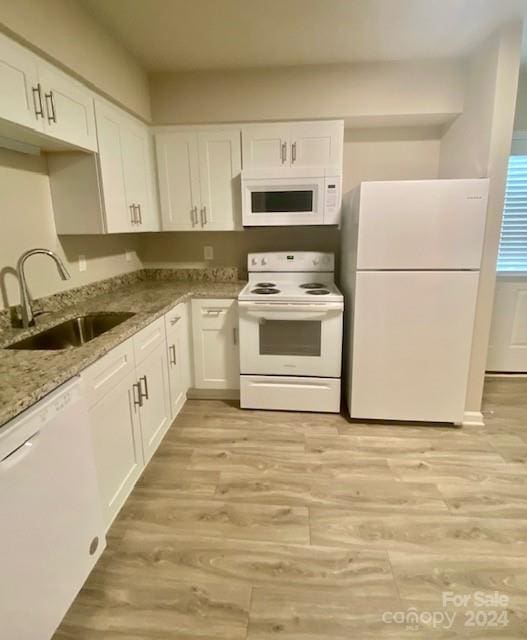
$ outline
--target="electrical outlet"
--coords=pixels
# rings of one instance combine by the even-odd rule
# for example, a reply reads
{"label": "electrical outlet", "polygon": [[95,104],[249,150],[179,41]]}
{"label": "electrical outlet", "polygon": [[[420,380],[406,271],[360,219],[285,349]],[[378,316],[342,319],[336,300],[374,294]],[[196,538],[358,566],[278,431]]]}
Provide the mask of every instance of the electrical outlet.
{"label": "electrical outlet", "polygon": [[213,260],[214,255],[213,248],[212,246],[204,246],[204,259],[207,260]]}
{"label": "electrical outlet", "polygon": [[87,269],[87,264],[85,255],[79,255],[78,258],[78,264],[79,272],[85,272]]}
{"label": "electrical outlet", "polygon": [[134,254],[135,252],[127,250],[125,253],[125,260],[128,262],[132,262],[133,260]]}

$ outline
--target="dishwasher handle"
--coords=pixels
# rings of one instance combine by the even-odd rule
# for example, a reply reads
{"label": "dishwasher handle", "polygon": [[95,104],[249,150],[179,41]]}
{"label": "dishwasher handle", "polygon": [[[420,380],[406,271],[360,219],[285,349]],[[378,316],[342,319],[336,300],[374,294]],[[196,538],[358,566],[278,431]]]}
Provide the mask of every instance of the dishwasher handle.
{"label": "dishwasher handle", "polygon": [[38,443],[38,436],[40,435],[40,431],[36,431],[35,433],[14,448],[4,456],[0,462],[0,470],[3,471],[11,468],[17,464],[31,452]]}

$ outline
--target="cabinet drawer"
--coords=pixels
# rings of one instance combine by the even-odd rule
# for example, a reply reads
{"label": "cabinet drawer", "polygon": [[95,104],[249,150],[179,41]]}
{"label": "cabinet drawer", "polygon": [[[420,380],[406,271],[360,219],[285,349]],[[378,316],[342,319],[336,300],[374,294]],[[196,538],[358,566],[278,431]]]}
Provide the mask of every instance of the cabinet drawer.
{"label": "cabinet drawer", "polygon": [[164,316],[165,326],[166,331],[167,335],[176,330],[178,326],[185,322],[188,314],[188,302],[183,302],[178,304],[170,311]]}
{"label": "cabinet drawer", "polygon": [[133,342],[129,339],[116,347],[82,372],[81,377],[83,382],[84,390],[89,408],[97,402],[126,376],[135,369]]}
{"label": "cabinet drawer", "polygon": [[154,350],[157,346],[165,341],[165,328],[164,317],[162,317],[153,322],[133,336],[133,342],[136,364],[138,364]]}
{"label": "cabinet drawer", "polygon": [[192,300],[194,320],[197,321],[200,327],[206,330],[213,330],[221,329],[230,319],[230,312],[235,305],[235,301],[230,299],[223,300],[219,299],[213,299],[209,300]]}

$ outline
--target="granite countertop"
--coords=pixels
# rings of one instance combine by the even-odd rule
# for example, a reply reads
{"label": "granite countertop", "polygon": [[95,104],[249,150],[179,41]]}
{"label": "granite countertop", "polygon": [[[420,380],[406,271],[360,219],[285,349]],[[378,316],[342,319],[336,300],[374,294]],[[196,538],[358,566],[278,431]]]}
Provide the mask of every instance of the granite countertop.
{"label": "granite countertop", "polygon": [[[119,288],[64,307],[60,310],[38,316],[36,320],[37,326],[30,329],[18,329],[6,328],[0,329],[0,426],[79,373],[110,350],[168,311],[176,304],[192,297],[205,298],[236,298],[246,283],[238,281],[227,282],[154,280],[133,282]],[[71,318],[89,313],[114,311],[135,312],[134,316],[100,336],[80,347],[54,351],[7,350],[3,347],[23,338]]]}

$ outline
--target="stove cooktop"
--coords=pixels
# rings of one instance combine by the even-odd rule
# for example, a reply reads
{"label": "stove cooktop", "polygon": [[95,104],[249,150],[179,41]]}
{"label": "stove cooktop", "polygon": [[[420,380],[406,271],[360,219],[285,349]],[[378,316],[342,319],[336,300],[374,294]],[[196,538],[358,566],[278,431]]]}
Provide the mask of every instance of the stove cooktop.
{"label": "stove cooktop", "polygon": [[281,274],[282,277],[270,279],[264,282],[257,279],[253,281],[250,274],[249,282],[239,295],[239,300],[256,300],[265,298],[267,299],[272,298],[273,301],[305,301],[314,297],[319,298],[320,302],[333,301],[341,302],[344,298],[330,277],[326,278],[326,282],[321,282],[309,281],[304,277],[295,282],[295,278],[288,278]]}

